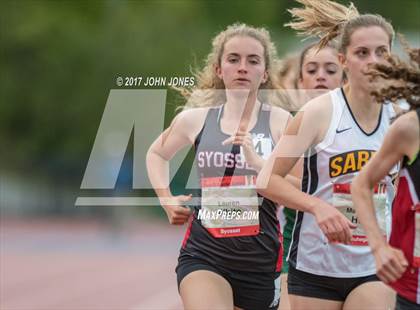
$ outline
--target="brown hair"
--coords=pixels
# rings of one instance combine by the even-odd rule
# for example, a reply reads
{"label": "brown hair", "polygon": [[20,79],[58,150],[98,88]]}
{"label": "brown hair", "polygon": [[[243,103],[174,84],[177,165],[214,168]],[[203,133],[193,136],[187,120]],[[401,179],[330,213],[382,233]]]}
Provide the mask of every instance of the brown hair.
{"label": "brown hair", "polygon": [[299,67],[299,63],[300,55],[298,54],[291,54],[286,56],[279,61],[278,72],[279,84],[282,88],[286,89],[286,81],[287,79],[291,79],[291,81],[295,89],[299,88],[298,87],[298,79],[299,75],[298,71]]}
{"label": "brown hair", "polygon": [[356,7],[351,2],[348,7],[328,0],[295,0],[305,6],[302,8],[295,8],[288,10],[291,14],[293,18],[292,22],[285,25],[297,30],[299,35],[308,36],[315,36],[320,37],[319,48],[322,48],[335,38],[340,37],[338,48],[340,52],[345,53],[350,43],[351,36],[355,30],[364,27],[376,26],[380,27],[386,32],[389,37],[389,44],[391,47],[394,36],[394,31],[392,25],[379,15],[369,14],[364,14],[360,15]]}
{"label": "brown hair", "polygon": [[410,48],[408,44],[402,36],[400,36],[401,43],[409,57],[410,61],[406,62],[401,61],[397,56],[393,55],[388,58],[389,65],[376,64],[366,73],[374,79],[377,78],[384,79],[389,81],[388,85],[377,91],[373,91],[372,94],[378,102],[390,101],[394,102],[401,99],[405,99],[410,106],[410,110],[412,110],[420,107],[420,55],[420,48]]}
{"label": "brown hair", "polygon": [[276,104],[287,110],[291,112],[299,109],[294,100],[287,91],[290,87],[286,85],[288,81],[293,85],[292,89],[296,90],[298,89],[299,69],[299,54],[291,54],[286,56],[279,61],[278,71],[277,75],[278,79],[278,83],[279,89],[275,93],[277,94],[277,98],[281,104]]}

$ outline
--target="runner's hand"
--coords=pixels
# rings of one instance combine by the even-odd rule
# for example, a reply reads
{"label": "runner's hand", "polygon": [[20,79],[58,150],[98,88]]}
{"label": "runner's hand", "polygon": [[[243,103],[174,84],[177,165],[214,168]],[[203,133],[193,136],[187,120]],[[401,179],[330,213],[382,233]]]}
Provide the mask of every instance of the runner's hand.
{"label": "runner's hand", "polygon": [[322,203],[316,206],[314,210],[314,215],[320,228],[327,238],[329,242],[336,242],[348,244],[350,243],[352,234],[351,229],[357,228],[357,225],[353,224],[342,214],[332,206],[328,204],[321,201]]}
{"label": "runner's hand", "polygon": [[377,275],[379,279],[386,283],[393,282],[400,278],[405,271],[408,266],[408,263],[402,251],[399,249],[391,247],[389,244],[385,243],[372,251],[375,258],[377,271]]}
{"label": "runner's hand", "polygon": [[253,144],[252,135],[248,132],[242,131],[238,131],[236,134],[228,138],[222,142],[222,145],[232,144],[234,145],[238,145],[242,146],[243,153],[245,161],[255,170],[259,171],[263,164],[263,160],[257,153],[255,149]]}
{"label": "runner's hand", "polygon": [[192,199],[192,195],[184,195],[174,196],[170,198],[160,200],[163,207],[167,215],[170,224],[175,225],[182,225],[186,223],[192,213],[191,209],[189,207],[185,207],[184,204]]}

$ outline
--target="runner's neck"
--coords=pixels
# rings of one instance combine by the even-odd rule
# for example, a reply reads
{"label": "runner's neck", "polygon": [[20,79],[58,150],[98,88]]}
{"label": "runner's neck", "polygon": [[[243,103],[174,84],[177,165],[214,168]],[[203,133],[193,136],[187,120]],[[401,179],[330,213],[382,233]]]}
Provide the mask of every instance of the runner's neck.
{"label": "runner's neck", "polygon": [[381,105],[376,102],[371,95],[363,91],[355,90],[348,85],[343,87],[343,89],[347,100],[353,114],[359,123],[364,124],[368,124],[372,122],[377,122],[381,109]]}
{"label": "runner's neck", "polygon": [[226,121],[232,124],[239,124],[240,121],[240,129],[244,130],[248,130],[252,128],[255,124],[258,117],[259,111],[261,106],[261,102],[257,101],[256,94],[251,94],[244,96],[227,96],[227,101],[225,104],[223,115],[223,121]]}

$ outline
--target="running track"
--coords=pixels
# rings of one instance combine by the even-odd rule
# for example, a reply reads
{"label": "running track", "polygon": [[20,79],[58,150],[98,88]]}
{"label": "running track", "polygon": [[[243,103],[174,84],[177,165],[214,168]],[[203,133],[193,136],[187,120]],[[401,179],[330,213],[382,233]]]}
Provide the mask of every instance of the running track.
{"label": "running track", "polygon": [[174,227],[162,221],[156,222],[131,222],[117,231],[108,225],[94,221],[81,221],[56,219],[20,220],[2,218],[0,222],[0,310],[7,310],[80,310],[107,309],[111,310],[160,309],[182,309],[182,304],[178,295],[174,270],[179,249],[186,227]]}

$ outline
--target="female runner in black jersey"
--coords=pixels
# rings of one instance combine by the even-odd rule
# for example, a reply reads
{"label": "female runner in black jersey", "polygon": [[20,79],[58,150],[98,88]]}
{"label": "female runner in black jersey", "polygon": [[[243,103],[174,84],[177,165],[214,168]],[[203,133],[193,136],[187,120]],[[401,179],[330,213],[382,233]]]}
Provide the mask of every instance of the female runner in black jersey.
{"label": "female runner in black jersey", "polygon": [[[270,96],[270,90],[274,85],[276,54],[268,32],[264,29],[251,27],[241,24],[233,24],[217,35],[212,42],[213,48],[207,59],[205,68],[197,76],[199,85],[191,93],[185,110],[175,117],[171,125],[151,146],[147,158],[147,166],[150,179],[171,224],[181,225],[189,221],[176,268],[180,293],[185,309],[277,309],[280,291],[280,273],[282,258],[281,236],[274,203],[258,195],[255,188],[256,175],[282,133],[290,117],[288,112],[272,105],[276,96]],[[187,195],[173,196],[169,188],[168,171],[169,160],[182,148],[192,144],[195,149],[195,161],[201,187],[201,201],[191,209],[183,207],[192,197]]]}

